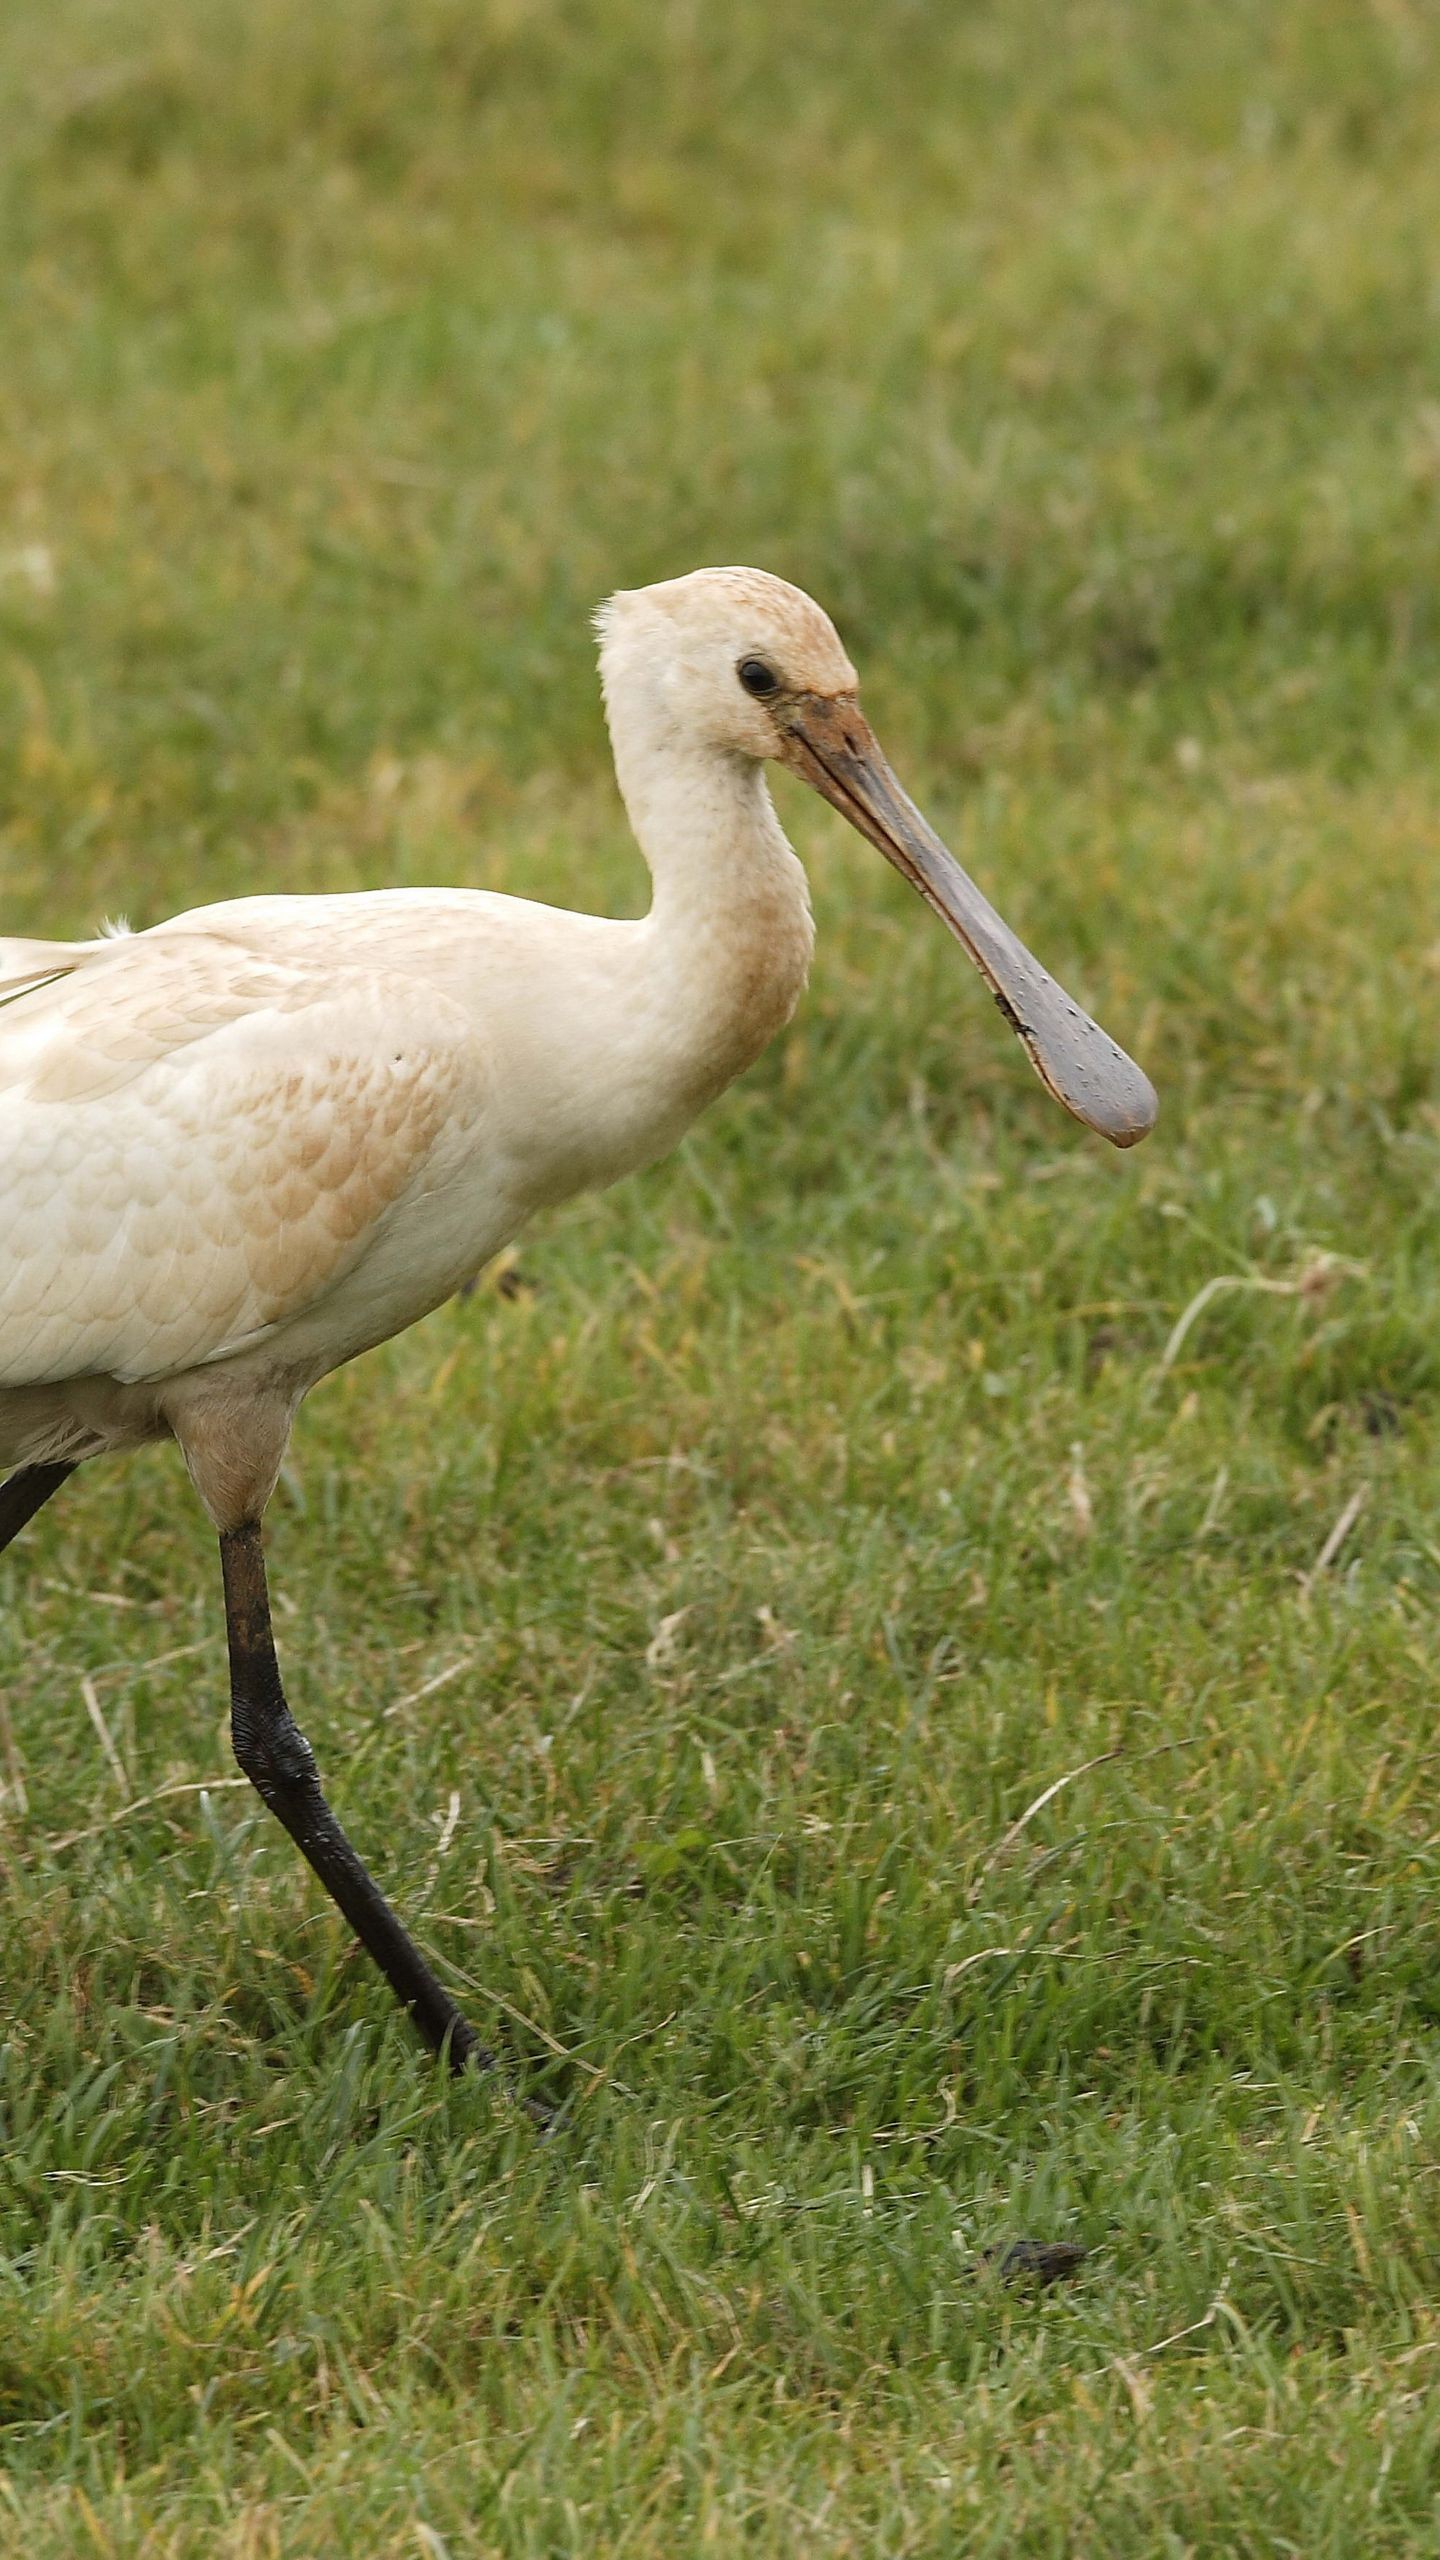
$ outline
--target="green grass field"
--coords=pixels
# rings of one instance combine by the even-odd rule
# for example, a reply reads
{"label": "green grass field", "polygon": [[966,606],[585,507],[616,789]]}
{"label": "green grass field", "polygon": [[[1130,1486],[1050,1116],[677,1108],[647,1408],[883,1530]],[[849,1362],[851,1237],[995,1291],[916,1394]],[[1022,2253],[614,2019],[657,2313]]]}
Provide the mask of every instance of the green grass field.
{"label": "green grass field", "polygon": [[[52,0],[0,29],[0,925],[63,933],[243,891],[451,879],[633,913],[645,885],[610,780],[586,617],[607,588],[734,558],[798,577],[838,615],[895,763],[1018,927],[1155,1074],[1162,1127],[1122,1161],[1054,1111],[953,947],[866,847],[782,782],[821,924],[814,984],[794,1029],[666,1166],[537,1230],[513,1270],[316,1393],[270,1521],[286,1667],[341,1817],[526,2083],[569,2102],[554,2141],[431,2065],[229,1760],[215,1552],[173,1452],[77,1480],[1,1563],[0,2544],[32,2560],[462,2560],[474,2555],[1377,2555],[1440,2551],[1440,1739],[1440,334],[1440,19],[1424,0],[991,0],[963,7],[668,0]],[[1039,2296],[973,2273],[975,2252],[1024,2232],[1089,2244],[1079,2280]]]}

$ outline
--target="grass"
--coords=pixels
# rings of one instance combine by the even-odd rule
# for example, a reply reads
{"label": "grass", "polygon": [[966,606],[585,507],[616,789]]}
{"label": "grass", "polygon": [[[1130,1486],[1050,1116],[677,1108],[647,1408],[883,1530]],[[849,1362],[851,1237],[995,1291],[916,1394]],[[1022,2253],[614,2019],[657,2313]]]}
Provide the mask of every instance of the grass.
{"label": "grass", "polygon": [[[1153,1070],[1165,1117],[1136,1159],[1110,1159],[1049,1107],[946,941],[865,848],[786,788],[822,931],[803,1016],[671,1163],[526,1240],[510,1297],[488,1285],[314,1396],[270,1520],[287,1667],[340,1811],[477,2015],[570,2110],[547,2145],[484,2089],[443,2083],[228,1762],[212,1542],[170,1455],[79,1480],[0,1564],[5,2011],[0,2080],[0,2516],[27,2560],[595,2554],[1406,2554],[1440,2548],[1440,1989],[1435,1642],[1440,1590],[1440,886],[1439,31],[1420,1],[760,8],[547,0],[63,0],[6,19],[0,445],[0,882],[9,929],[63,931],[242,891],[447,878],[632,909],[642,887],[609,780],[585,616],[610,585],[750,557],[808,583],[840,617],[896,763],[1019,926]],[[1080,2280],[1039,2298],[975,2275],[976,2251],[1026,2231],[1090,2245]]]}

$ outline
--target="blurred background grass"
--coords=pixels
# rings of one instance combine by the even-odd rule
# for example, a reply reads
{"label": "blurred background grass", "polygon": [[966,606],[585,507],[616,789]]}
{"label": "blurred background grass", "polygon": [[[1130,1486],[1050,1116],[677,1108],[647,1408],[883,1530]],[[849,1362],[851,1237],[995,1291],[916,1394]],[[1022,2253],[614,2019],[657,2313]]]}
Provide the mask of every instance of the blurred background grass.
{"label": "blurred background grass", "polygon": [[[1413,2552],[1435,2533],[1436,2024],[1437,1177],[1440,25],[1420,0],[759,8],[462,0],[61,0],[0,25],[0,889],[8,929],[70,932],[241,891],[452,879],[633,912],[644,886],[611,786],[587,618],[607,588],[737,558],[801,579],[837,614],[896,763],[1023,932],[1153,1069],[1165,1117],[1136,1159],[1111,1160],[1056,1118],[945,941],[867,850],[785,789],[822,928],[813,989],[794,1031],[665,1168],[549,1224],[513,1276],[332,1383],[307,1411],[271,1523],[288,1667],[342,1814],[477,2010],[575,2109],[543,2153],[480,2093],[441,2087],[243,1790],[135,1799],[227,1773],[215,1560],[174,1461],[161,1454],[74,1486],[0,1568],[7,2023],[0,2091],[0,2490],[26,2554],[650,2552]],[[975,2248],[1032,2229],[1092,2245],[1080,2285],[1035,2303],[975,2283]]]}

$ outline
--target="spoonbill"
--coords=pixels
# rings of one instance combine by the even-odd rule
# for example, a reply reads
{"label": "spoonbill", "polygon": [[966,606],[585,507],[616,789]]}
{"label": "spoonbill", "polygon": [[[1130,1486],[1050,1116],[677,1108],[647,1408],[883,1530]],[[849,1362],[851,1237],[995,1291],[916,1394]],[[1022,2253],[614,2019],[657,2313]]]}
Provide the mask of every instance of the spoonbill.
{"label": "spoonbill", "polygon": [[173,1438],[220,1539],[235,1755],[433,2047],[457,2069],[494,2060],[371,1879],[322,1794],[314,1754],[287,1706],[274,1646],[260,1526],[299,1403],[318,1379],[429,1313],[505,1246],[538,1209],[656,1160],[788,1020],[804,985],[814,938],[805,876],[775,815],[762,768],[776,760],[816,789],[915,886],[968,952],[1055,1099],[1121,1148],[1152,1128],[1156,1096],[1143,1073],[1040,967],[944,847],[895,779],[859,707],[855,671],[827,614],[792,584],[749,568],[713,568],[612,597],[599,615],[601,677],[619,787],[654,888],[644,919],[618,922],[506,896],[453,889],[241,898],[79,944],[0,939],[0,1461],[0,1550],[83,1461]]}

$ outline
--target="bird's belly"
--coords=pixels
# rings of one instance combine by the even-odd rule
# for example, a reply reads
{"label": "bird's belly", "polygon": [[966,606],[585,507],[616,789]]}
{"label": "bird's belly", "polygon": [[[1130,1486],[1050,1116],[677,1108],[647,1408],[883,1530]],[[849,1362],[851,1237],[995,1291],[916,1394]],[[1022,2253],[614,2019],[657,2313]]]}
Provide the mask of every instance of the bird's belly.
{"label": "bird's belly", "polygon": [[279,1324],[266,1338],[261,1356],[314,1380],[410,1326],[444,1302],[511,1241],[529,1214],[529,1206],[509,1184],[497,1183],[492,1169],[483,1184],[452,1179],[403,1202],[382,1224],[358,1262],[321,1300]]}

